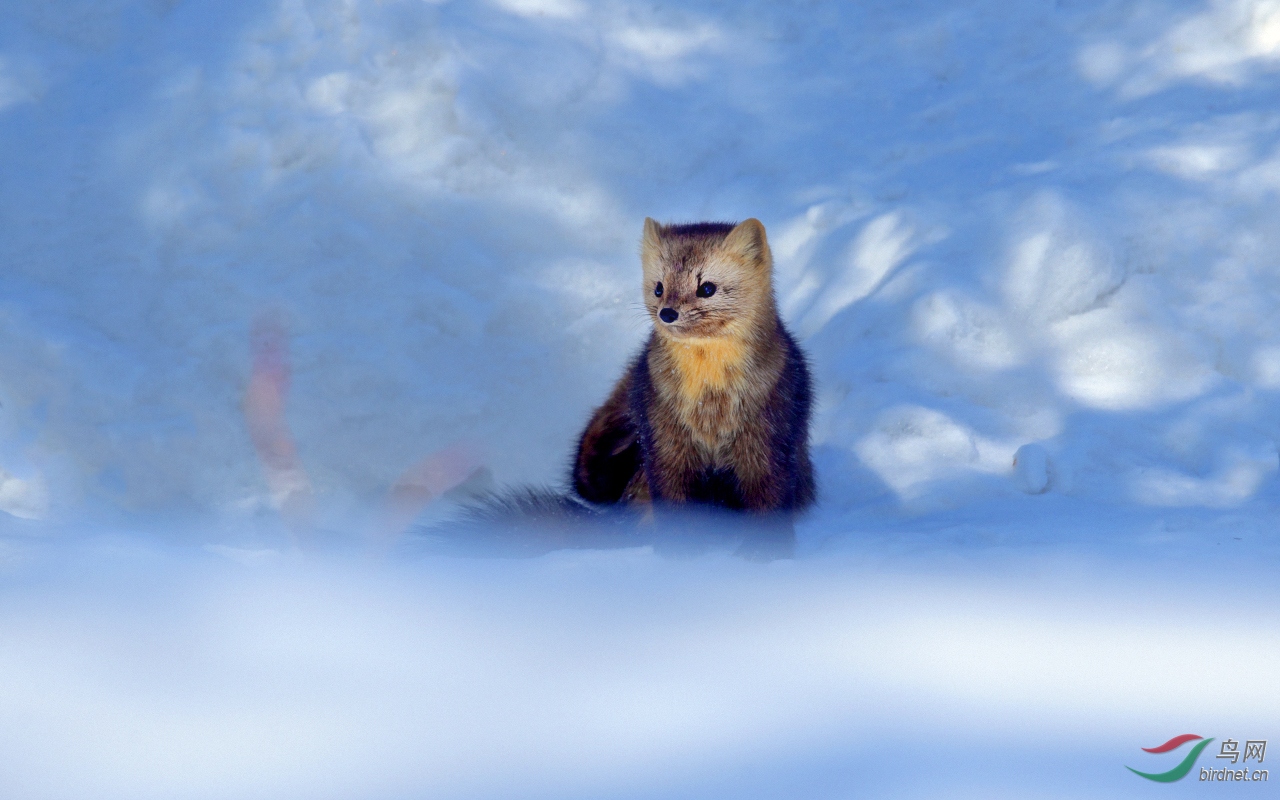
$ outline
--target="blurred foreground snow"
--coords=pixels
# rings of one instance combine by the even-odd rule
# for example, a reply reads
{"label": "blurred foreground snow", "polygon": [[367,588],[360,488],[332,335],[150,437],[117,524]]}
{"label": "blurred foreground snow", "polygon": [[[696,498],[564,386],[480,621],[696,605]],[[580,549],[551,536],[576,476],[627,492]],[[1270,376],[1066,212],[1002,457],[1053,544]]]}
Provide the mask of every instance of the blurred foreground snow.
{"label": "blurred foreground snow", "polygon": [[[778,797],[1146,797],[1152,786],[1123,769],[1175,733],[1266,738],[1280,718],[1280,616],[1272,553],[1225,536],[1129,537],[1111,530],[1109,542],[1083,547],[994,548],[960,529],[927,536],[900,531],[887,542],[764,565],[714,554],[691,560],[662,559],[648,550],[568,551],[528,560],[429,559],[395,563],[336,557],[159,549],[128,539],[101,539],[42,549],[5,569],[0,598],[0,795],[17,798]],[[1184,796],[1205,788],[1190,781],[1159,789]],[[1023,522],[1015,531],[1054,538],[1062,534]]]}

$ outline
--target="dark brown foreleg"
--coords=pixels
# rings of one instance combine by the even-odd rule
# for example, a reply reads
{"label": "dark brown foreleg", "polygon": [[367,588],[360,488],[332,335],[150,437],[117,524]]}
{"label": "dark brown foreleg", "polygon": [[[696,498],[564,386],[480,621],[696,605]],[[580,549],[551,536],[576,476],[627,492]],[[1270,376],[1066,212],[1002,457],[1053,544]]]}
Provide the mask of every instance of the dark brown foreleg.
{"label": "dark brown foreleg", "polygon": [[705,466],[687,432],[669,409],[659,407],[658,412],[650,415],[653,442],[647,457],[653,462],[646,465],[651,496],[654,502],[667,505],[679,505],[690,501],[694,482]]}
{"label": "dark brown foreleg", "polygon": [[787,476],[779,464],[780,458],[773,451],[773,445],[766,421],[761,419],[748,426],[732,443],[732,457],[743,508],[749,511],[760,513],[774,512],[784,508]]}

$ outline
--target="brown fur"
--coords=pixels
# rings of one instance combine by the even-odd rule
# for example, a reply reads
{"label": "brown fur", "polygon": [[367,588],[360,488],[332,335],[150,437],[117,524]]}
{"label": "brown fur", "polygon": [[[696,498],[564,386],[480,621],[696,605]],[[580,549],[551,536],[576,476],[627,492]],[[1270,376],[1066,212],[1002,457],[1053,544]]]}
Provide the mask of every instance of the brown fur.
{"label": "brown fur", "polygon": [[[586,499],[601,503],[695,502],[759,512],[799,510],[813,502],[814,490],[807,440],[811,388],[804,358],[778,318],[771,281],[772,262],[764,227],[752,218],[736,226],[708,224],[664,227],[647,218],[641,246],[644,296],[655,330],[638,359],[617,384],[608,401],[596,411],[581,438],[574,471],[575,489]],[[697,297],[698,287],[708,281],[716,285],[712,297]],[[659,316],[664,308],[679,315],[668,324]],[[660,281],[664,290],[660,298],[653,291]]]}

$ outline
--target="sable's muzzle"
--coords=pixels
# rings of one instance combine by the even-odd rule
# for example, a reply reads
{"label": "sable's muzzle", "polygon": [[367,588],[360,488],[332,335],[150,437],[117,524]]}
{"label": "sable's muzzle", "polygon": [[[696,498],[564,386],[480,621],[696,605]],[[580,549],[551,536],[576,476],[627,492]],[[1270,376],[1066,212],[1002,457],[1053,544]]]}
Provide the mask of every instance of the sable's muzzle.
{"label": "sable's muzzle", "polygon": [[669,324],[675,322],[679,315],[674,309],[668,307],[662,309],[659,314],[660,319],[664,322]]}

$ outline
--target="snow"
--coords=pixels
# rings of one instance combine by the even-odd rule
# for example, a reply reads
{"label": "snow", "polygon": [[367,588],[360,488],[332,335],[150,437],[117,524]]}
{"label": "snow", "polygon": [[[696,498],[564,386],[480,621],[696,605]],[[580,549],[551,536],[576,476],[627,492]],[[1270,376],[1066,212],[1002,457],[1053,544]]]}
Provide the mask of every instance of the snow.
{"label": "snow", "polygon": [[[656,2],[344,0],[57,0],[13,6],[0,22],[0,712],[0,794],[9,797],[552,797],[1138,796],[1149,789],[1122,767],[1177,733],[1265,738],[1277,730],[1280,383],[1280,230],[1274,204],[1280,188],[1280,3],[1264,0],[1197,2]],[[651,549],[563,551],[524,561],[409,556],[368,533],[398,529],[464,465],[483,464],[498,485],[559,481],[575,434],[646,334],[635,251],[645,215],[668,221],[762,219],[772,242],[779,307],[811,357],[819,399],[812,437],[823,502],[799,527],[798,559],[757,565],[718,551],[680,557]],[[254,337],[266,329],[288,360],[262,372]]]}
{"label": "snow", "polygon": [[548,797],[1143,796],[1150,790],[1122,767],[1164,763],[1141,752],[1183,729],[1205,735],[1264,738],[1277,717],[1275,613],[1272,565],[1243,570],[1236,557],[1212,559],[1207,575],[1176,558],[1123,553],[1110,542],[1098,554],[965,556],[975,545],[897,533],[932,552],[910,557],[878,547],[761,565],[719,554],[688,560],[659,559],[648,550],[566,551],[531,560],[438,560],[402,565],[275,554],[246,567],[230,560],[118,541],[45,554],[0,591],[0,688],[6,797]]}

